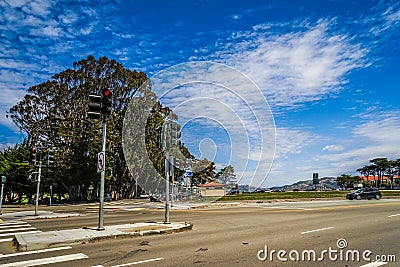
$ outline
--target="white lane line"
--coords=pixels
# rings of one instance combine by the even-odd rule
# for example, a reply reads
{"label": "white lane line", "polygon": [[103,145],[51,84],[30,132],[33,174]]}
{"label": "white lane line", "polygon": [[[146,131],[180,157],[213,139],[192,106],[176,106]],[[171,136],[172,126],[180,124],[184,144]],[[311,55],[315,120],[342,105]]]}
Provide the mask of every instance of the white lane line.
{"label": "white lane line", "polygon": [[129,263],[119,265],[111,266],[112,267],[121,267],[135,265],[145,263],[157,261],[164,260],[164,258],[155,258],[153,259],[152,259],[140,261]]}
{"label": "white lane line", "polygon": [[56,263],[69,261],[83,259],[87,258],[89,257],[82,253],[78,253],[76,254],[72,254],[60,256],[31,260],[16,262],[4,264],[0,264],[0,267],[24,267],[35,266],[39,266],[47,264],[51,264]]}
{"label": "white lane line", "polygon": [[383,262],[377,261],[376,262],[372,262],[361,266],[359,267],[375,267],[385,265],[387,264],[387,262]]}
{"label": "white lane line", "polygon": [[3,226],[4,225],[0,224],[0,229],[12,228],[27,227],[31,226],[32,225],[26,223],[24,224],[15,224]]}
{"label": "white lane line", "polygon": [[400,216],[400,214],[396,214],[388,216],[389,218],[392,217]]}
{"label": "white lane line", "polygon": [[38,230],[36,231],[30,231],[24,232],[20,232],[6,233],[0,234],[0,237],[9,236],[11,235],[22,234],[20,235],[25,234],[29,234],[42,232]]}
{"label": "white lane line", "polygon": [[263,207],[261,208],[268,209],[279,209],[294,210],[312,210],[314,209],[306,208],[297,207],[281,206],[274,206],[272,207]]}
{"label": "white lane line", "polygon": [[305,234],[315,232],[327,230],[335,228],[333,227],[326,227],[328,228],[323,228],[307,231],[303,232],[300,234]]}
{"label": "white lane line", "polygon": [[19,221],[21,222],[4,222],[0,223],[0,225],[3,225],[1,226],[6,225],[12,225],[23,224],[27,224],[27,222]]}
{"label": "white lane line", "polygon": [[49,252],[64,250],[73,248],[70,246],[69,246],[66,246],[62,247],[58,247],[54,248],[44,249],[33,251],[22,252],[10,254],[4,254],[0,255],[0,259],[3,258],[13,257],[18,256],[34,254]]}
{"label": "white lane line", "polygon": [[13,238],[7,238],[3,239],[0,239],[0,242],[8,242],[13,240]]}
{"label": "white lane line", "polygon": [[0,233],[10,232],[17,231],[32,230],[36,230],[36,228],[32,227],[28,227],[26,228],[10,229],[0,229]]}

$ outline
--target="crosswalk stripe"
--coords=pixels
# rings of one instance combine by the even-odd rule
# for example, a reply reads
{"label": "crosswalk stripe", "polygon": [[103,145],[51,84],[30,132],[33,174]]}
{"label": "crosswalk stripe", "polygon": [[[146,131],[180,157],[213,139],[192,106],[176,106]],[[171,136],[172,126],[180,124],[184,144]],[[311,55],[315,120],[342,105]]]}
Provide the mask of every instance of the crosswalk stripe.
{"label": "crosswalk stripe", "polygon": [[26,223],[24,224],[17,224],[2,226],[4,225],[0,224],[0,229],[9,228],[15,228],[24,227],[31,226],[31,225]]}
{"label": "crosswalk stripe", "polygon": [[72,254],[60,256],[31,260],[16,262],[4,264],[0,264],[0,267],[24,267],[37,266],[56,263],[70,261],[75,260],[84,259],[88,258],[88,256],[82,253],[75,253],[77,254]]}
{"label": "crosswalk stripe", "polygon": [[35,231],[19,232],[8,233],[0,234],[0,237],[9,236],[11,236],[17,234],[27,234],[38,233],[42,231],[37,230]]}
{"label": "crosswalk stripe", "polygon": [[3,242],[8,242],[13,240],[13,238],[6,238],[4,239],[0,239],[0,243]]}
{"label": "crosswalk stripe", "polygon": [[10,254],[6,254],[0,255],[0,258],[6,258],[18,256],[33,254],[43,253],[46,252],[50,252],[69,249],[73,248],[70,246],[63,246],[65,247],[60,247],[45,249],[31,251],[21,252]]}
{"label": "crosswalk stripe", "polygon": [[32,227],[28,227],[26,228],[10,229],[0,229],[0,233],[20,231],[31,230],[36,230],[36,228]]}
{"label": "crosswalk stripe", "polygon": [[12,221],[10,222],[4,222],[0,223],[1,226],[12,225],[23,224],[27,224],[27,222],[21,221]]}

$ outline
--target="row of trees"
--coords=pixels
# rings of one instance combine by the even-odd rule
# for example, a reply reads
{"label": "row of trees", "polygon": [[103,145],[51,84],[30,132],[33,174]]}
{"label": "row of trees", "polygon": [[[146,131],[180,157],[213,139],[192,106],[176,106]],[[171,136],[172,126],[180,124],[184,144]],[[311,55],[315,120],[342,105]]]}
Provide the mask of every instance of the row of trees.
{"label": "row of trees", "polygon": [[[28,162],[30,147],[45,148],[53,147],[57,149],[53,164],[43,169],[43,189],[47,191],[51,184],[54,192],[60,195],[67,193],[70,199],[88,198],[89,187],[96,193],[99,183],[99,176],[96,171],[97,155],[101,147],[101,122],[87,118],[88,95],[99,94],[104,87],[113,91],[112,112],[107,121],[106,174],[106,191],[115,193],[121,197],[132,197],[138,187],[136,181],[152,180],[152,172],[145,172],[150,166],[144,166],[142,151],[130,151],[129,158],[131,162],[125,162],[123,146],[123,129],[125,114],[128,109],[133,110],[132,120],[140,119],[141,114],[147,114],[151,110],[145,125],[145,150],[158,174],[163,175],[165,154],[157,145],[157,128],[161,126],[167,116],[178,118],[168,107],[163,107],[157,98],[145,73],[127,69],[114,60],[102,57],[97,60],[92,56],[74,63],[72,69],[68,69],[55,75],[49,81],[30,87],[22,101],[13,106],[7,114],[26,137],[24,142],[0,152],[0,174],[8,177],[6,191],[11,202],[16,194],[20,201],[23,194],[31,200],[35,185],[27,179],[29,173],[37,171],[37,167]],[[206,160],[201,163],[207,167],[194,172],[195,181],[199,183],[215,176],[215,163]],[[129,134],[125,134],[125,145],[135,144],[140,133],[135,129],[130,129]],[[184,158],[194,158],[184,144],[180,144],[179,148]],[[175,176],[180,176],[183,171],[178,169]],[[132,97],[136,100],[133,107],[131,101]]]}
{"label": "row of trees", "polygon": [[399,179],[400,173],[400,159],[392,160],[387,159],[389,158],[376,158],[369,161],[370,164],[364,166],[356,170],[363,176],[366,177],[373,177],[372,181],[367,180],[369,179],[364,180],[359,176],[354,176],[343,174],[337,178],[337,182],[339,186],[344,187],[353,187],[357,184],[362,183],[366,186],[387,187],[391,187],[398,186]]}

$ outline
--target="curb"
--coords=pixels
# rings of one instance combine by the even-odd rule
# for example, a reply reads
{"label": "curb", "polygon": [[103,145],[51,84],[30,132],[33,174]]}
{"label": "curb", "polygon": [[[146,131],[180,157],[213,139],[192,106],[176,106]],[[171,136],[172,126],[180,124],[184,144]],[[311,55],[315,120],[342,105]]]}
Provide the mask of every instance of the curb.
{"label": "curb", "polygon": [[[136,225],[127,225],[111,226],[103,231],[98,231],[94,228],[92,229],[86,228],[67,230],[43,232],[35,234],[16,234],[13,240],[13,243],[16,247],[17,251],[27,251],[74,244],[82,244],[99,242],[103,240],[115,239],[130,238],[148,235],[161,234],[168,234],[181,232],[193,229],[193,224],[184,222],[186,223],[177,223],[172,226],[167,226],[167,224],[161,223],[145,223]],[[166,226],[166,229],[156,229],[162,226]],[[155,229],[148,229],[150,228],[157,228]]]}

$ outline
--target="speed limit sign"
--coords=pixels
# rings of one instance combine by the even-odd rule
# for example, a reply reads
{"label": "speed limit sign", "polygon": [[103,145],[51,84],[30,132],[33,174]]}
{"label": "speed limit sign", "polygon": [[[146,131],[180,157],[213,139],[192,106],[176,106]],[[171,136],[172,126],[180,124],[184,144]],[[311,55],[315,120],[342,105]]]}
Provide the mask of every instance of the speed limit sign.
{"label": "speed limit sign", "polygon": [[103,151],[101,152],[99,152],[98,155],[97,168],[97,172],[100,173],[104,171],[105,167],[105,152]]}

